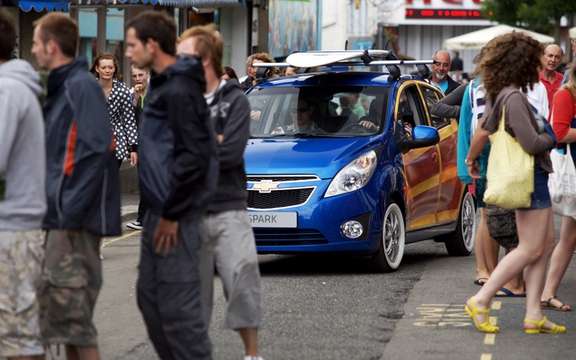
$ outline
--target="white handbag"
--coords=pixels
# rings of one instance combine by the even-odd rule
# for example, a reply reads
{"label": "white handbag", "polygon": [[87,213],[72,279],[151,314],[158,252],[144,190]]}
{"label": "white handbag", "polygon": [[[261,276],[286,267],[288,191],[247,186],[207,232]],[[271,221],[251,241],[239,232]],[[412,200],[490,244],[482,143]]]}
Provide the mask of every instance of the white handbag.
{"label": "white handbag", "polygon": [[564,216],[576,217],[576,167],[570,149],[570,145],[567,146],[565,155],[556,149],[551,151],[550,156],[554,172],[549,177],[548,185],[552,202],[553,211],[557,214]]}

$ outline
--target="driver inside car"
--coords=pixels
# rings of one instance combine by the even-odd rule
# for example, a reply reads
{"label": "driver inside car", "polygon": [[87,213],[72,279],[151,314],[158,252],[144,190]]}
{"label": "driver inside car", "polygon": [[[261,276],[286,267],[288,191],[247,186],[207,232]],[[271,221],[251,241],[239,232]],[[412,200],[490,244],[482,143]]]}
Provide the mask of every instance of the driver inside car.
{"label": "driver inside car", "polygon": [[361,118],[358,124],[366,129],[371,130],[379,130],[380,125],[379,117],[379,113],[377,110],[377,99],[375,98],[370,102],[369,109],[367,115]]}
{"label": "driver inside car", "polygon": [[300,133],[310,134],[320,132],[321,130],[314,120],[315,116],[315,108],[312,102],[305,99],[299,99],[297,105],[291,107],[291,111],[289,115],[289,124],[284,128],[279,126],[272,130],[271,135],[293,134]]}

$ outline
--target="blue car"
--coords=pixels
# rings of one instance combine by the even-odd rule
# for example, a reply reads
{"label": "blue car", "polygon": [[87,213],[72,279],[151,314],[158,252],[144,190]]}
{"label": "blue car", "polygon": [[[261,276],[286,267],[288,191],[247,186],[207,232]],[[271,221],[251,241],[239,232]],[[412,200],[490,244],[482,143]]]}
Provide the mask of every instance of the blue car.
{"label": "blue car", "polygon": [[251,136],[245,154],[249,196],[248,203],[250,220],[253,226],[258,252],[262,254],[339,253],[366,255],[379,271],[392,271],[400,266],[406,244],[429,239],[444,242],[450,255],[470,255],[473,246],[472,231],[475,215],[474,198],[456,176],[456,147],[457,125],[455,119],[432,117],[428,108],[443,97],[442,91],[413,75],[393,76],[379,72],[329,71],[301,74],[290,77],[270,79],[258,84],[247,93],[251,106]]}

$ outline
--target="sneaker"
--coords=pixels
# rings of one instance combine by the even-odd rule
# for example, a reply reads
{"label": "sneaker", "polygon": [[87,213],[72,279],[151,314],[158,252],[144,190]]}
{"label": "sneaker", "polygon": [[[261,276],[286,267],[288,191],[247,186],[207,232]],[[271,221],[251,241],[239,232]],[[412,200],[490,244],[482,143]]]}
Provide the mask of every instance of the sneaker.
{"label": "sneaker", "polygon": [[244,360],[265,360],[262,357],[258,356],[246,356],[245,355]]}
{"label": "sneaker", "polygon": [[142,230],[143,226],[142,226],[141,222],[137,221],[134,221],[127,224],[126,223],[127,228],[134,230]]}

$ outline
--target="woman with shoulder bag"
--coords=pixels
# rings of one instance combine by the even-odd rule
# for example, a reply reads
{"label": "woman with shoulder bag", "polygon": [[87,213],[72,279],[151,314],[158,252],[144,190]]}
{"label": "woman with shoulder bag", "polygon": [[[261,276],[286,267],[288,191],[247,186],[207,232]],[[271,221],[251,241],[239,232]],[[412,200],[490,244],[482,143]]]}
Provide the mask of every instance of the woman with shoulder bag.
{"label": "woman with shoulder bag", "polygon": [[[560,311],[571,311],[571,306],[562,302],[556,296],[559,285],[571,260],[576,247],[576,219],[571,216],[562,216],[560,232],[560,239],[552,254],[545,287],[541,299],[541,303],[542,307]],[[564,144],[572,144],[569,148],[571,149],[572,159],[576,159],[576,137],[576,132],[574,120],[576,116],[576,62],[570,66],[569,73],[569,81],[554,95],[552,111],[552,122],[554,131],[559,142]]]}
{"label": "woman with shoulder bag", "polygon": [[[526,286],[526,308],[523,330],[529,334],[552,333],[566,333],[566,328],[550,321],[543,315],[540,303],[544,282],[547,261],[553,245],[553,221],[550,196],[547,185],[548,173],[552,170],[548,151],[555,145],[555,139],[552,129],[546,122],[540,124],[536,121],[524,92],[539,80],[538,73],[543,50],[539,42],[521,33],[516,32],[499,36],[488,43],[479,66],[488,99],[484,120],[474,135],[466,163],[472,176],[478,178],[478,166],[476,160],[491,134],[508,136],[520,150],[510,153],[519,159],[510,159],[510,169],[517,162],[529,156],[531,167],[523,182],[534,186],[526,185],[524,189],[503,189],[511,193],[520,193],[527,194],[525,206],[516,209],[516,217],[519,245],[501,260],[484,286],[473,296],[467,300],[465,308],[479,332],[494,333],[499,332],[499,327],[489,322],[489,313],[492,299],[503,285],[524,270]],[[493,141],[488,166],[488,182],[485,200],[487,200],[492,187],[496,190],[501,183],[492,181],[490,172],[491,162],[498,163],[500,154],[493,153],[497,147]],[[510,173],[500,175],[507,179],[509,175],[518,176]],[[515,204],[517,199],[512,198],[509,204]]]}

